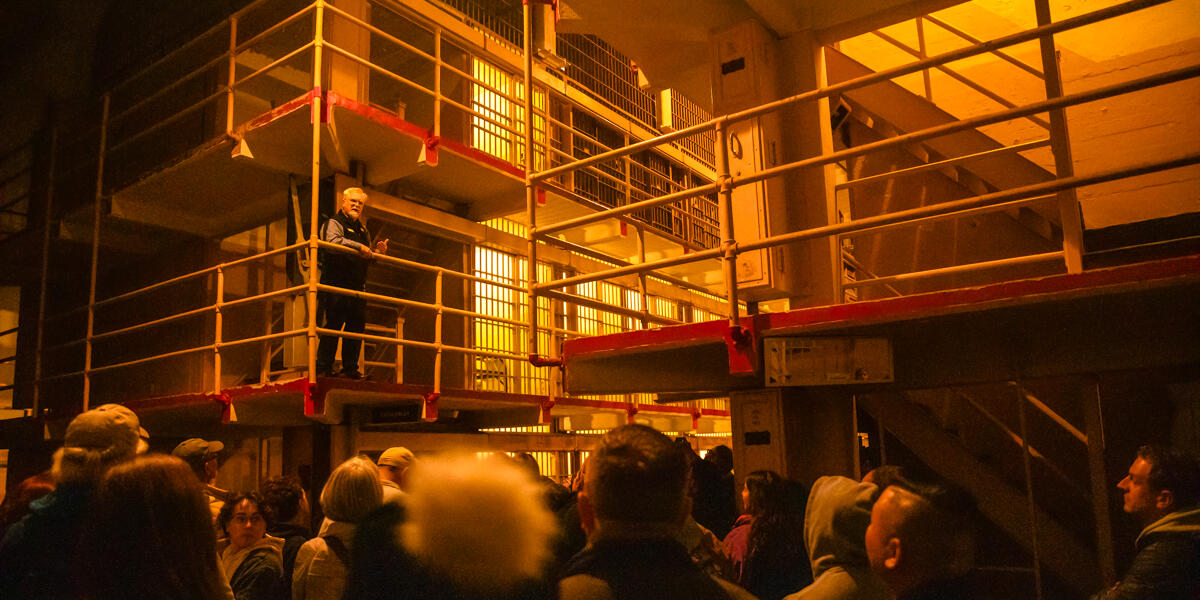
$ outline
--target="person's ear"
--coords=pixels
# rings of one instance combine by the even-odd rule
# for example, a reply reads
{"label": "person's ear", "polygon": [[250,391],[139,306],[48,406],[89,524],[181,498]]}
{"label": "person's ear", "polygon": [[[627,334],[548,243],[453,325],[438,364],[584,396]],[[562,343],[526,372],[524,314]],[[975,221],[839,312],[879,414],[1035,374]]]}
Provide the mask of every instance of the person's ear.
{"label": "person's ear", "polygon": [[590,537],[595,529],[595,514],[594,507],[588,495],[584,489],[581,489],[577,496],[577,503],[581,526],[587,536]]}
{"label": "person's ear", "polygon": [[1156,508],[1162,510],[1168,510],[1172,508],[1174,504],[1174,497],[1172,491],[1164,489],[1159,492],[1156,497]]}
{"label": "person's ear", "polygon": [[892,536],[887,542],[885,546],[883,563],[886,568],[890,570],[897,568],[902,558],[902,551],[900,539]]}

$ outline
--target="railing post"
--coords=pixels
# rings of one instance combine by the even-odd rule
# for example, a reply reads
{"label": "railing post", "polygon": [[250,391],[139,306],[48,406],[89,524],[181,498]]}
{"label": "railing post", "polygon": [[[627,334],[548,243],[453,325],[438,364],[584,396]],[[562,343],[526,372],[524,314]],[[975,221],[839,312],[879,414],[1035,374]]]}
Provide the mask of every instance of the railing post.
{"label": "railing post", "polygon": [[[649,326],[650,309],[648,299],[647,273],[643,272],[638,272],[638,289],[641,299],[641,307],[643,314],[641,320],[642,328],[646,330]],[[635,228],[639,263],[646,263],[645,240],[645,229],[643,225],[639,224]]]}
{"label": "railing post", "polygon": [[734,236],[733,219],[734,213],[732,201],[733,186],[729,168],[728,151],[727,147],[728,123],[723,117],[716,124],[715,152],[717,163],[717,179],[720,185],[718,196],[719,223],[723,256],[724,277],[729,308],[729,320],[731,328],[740,326],[740,315],[738,307],[737,273],[736,268],[737,248]]}
{"label": "railing post", "polygon": [[525,118],[524,129],[526,150],[524,157],[525,184],[527,217],[528,310],[527,355],[534,358],[538,353],[537,342],[538,329],[537,316],[537,295],[535,287],[537,283],[536,214],[536,194],[531,176],[533,172],[532,149],[532,112],[533,108],[532,93],[532,7],[527,3],[523,3],[523,40],[524,96]]}
{"label": "railing post", "polygon": [[44,330],[50,245],[53,210],[54,183],[57,157],[58,129],[56,124],[51,126],[50,148],[43,227],[41,274],[39,284],[38,314],[37,318],[34,377],[32,392],[32,411],[35,416],[40,416],[40,395],[42,382],[43,362]]}
{"label": "railing post", "polygon": [[226,135],[232,136],[234,123],[234,86],[236,74],[237,25],[239,20],[236,14],[230,17],[230,40],[227,85]]}
{"label": "railing post", "polygon": [[1091,490],[1091,499],[1096,527],[1095,529],[1099,566],[1103,583],[1106,587],[1116,581],[1116,574],[1114,562],[1112,531],[1109,502],[1109,494],[1110,484],[1108,480],[1105,455],[1106,442],[1104,434],[1101,399],[1098,381],[1092,381],[1089,389],[1084,392],[1082,401],[1084,410]]}
{"label": "railing post", "polygon": [[[394,383],[401,384],[404,380],[404,361],[403,359],[404,345],[396,344],[395,367],[395,372]],[[398,340],[403,340],[405,319],[398,312],[396,317],[395,336]]]}
{"label": "railing post", "polygon": [[442,365],[443,355],[443,318],[444,310],[443,287],[443,271],[439,270],[436,275],[435,284],[435,301],[436,305],[434,341],[436,347],[434,363],[434,386],[433,390],[435,394],[440,394],[441,388]]}
{"label": "railing post", "polygon": [[1025,394],[1022,386],[1018,383],[1014,383],[1013,388],[1015,390],[1022,448],[1022,458],[1024,470],[1024,476],[1030,523],[1032,555],[1036,594],[1038,600],[1043,599],[1038,532],[1037,513],[1034,495],[1025,405]]}
{"label": "railing post", "polygon": [[442,92],[442,27],[436,27],[434,33],[434,42],[435,46],[434,59],[434,107],[433,135],[440,138],[441,132]]}
{"label": "railing post", "polygon": [[316,365],[318,344],[317,327],[317,298],[318,272],[317,261],[318,253],[320,165],[321,113],[323,106],[321,85],[322,81],[322,67],[324,0],[316,0],[314,34],[313,82],[311,116],[312,123],[311,136],[311,188],[310,227],[308,243],[309,273],[306,295],[308,313],[307,336],[307,361],[308,379],[310,383],[315,383],[317,376]]}
{"label": "railing post", "polygon": [[[1064,258],[1068,274],[1082,272],[1083,228],[1076,190],[1072,188],[1059,191],[1057,195],[1063,239]],[[1056,177],[1060,179],[1074,176],[1073,162],[1065,108],[1049,110],[1051,147],[1055,163]],[[1039,39],[1047,100],[1063,96],[1063,87],[1055,43],[1052,35],[1043,35]],[[1052,19],[1048,0],[1034,0],[1037,24],[1043,26],[1051,23]]]}
{"label": "railing post", "polygon": [[213,358],[214,372],[213,391],[216,395],[221,393],[222,362],[220,352],[220,348],[223,337],[223,324],[222,305],[224,301],[224,269],[220,266],[216,267],[216,293],[214,307],[214,335]]}
{"label": "railing post", "polygon": [[85,342],[85,353],[82,410],[88,410],[90,403],[91,381],[91,368],[93,356],[93,342],[97,279],[101,207],[103,195],[103,175],[105,163],[108,120],[111,100],[111,95],[107,92],[103,97],[101,122],[93,216],[92,249],[90,269],[88,311]]}

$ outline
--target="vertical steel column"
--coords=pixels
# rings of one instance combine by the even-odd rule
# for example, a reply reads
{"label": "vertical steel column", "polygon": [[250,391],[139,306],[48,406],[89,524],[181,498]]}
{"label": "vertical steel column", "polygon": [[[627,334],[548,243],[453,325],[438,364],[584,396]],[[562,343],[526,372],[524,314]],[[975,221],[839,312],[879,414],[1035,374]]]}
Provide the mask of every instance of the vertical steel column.
{"label": "vertical steel column", "polygon": [[85,344],[85,355],[82,409],[87,411],[90,403],[91,371],[93,352],[93,342],[98,260],[101,207],[103,195],[103,175],[105,162],[108,119],[111,100],[111,95],[107,92],[103,97],[102,113],[95,192],[94,198],[92,251],[90,267],[89,297]]}
{"label": "vertical steel column", "polygon": [[213,393],[221,394],[221,380],[222,364],[220,350],[223,337],[223,324],[222,305],[224,301],[224,271],[222,266],[218,266],[216,270],[216,296],[214,306],[214,341],[213,354],[214,376]]}
{"label": "vertical steel column", "polygon": [[52,208],[54,192],[54,182],[57,156],[58,126],[53,124],[51,130],[50,149],[43,229],[41,277],[39,284],[38,316],[37,318],[34,378],[32,393],[32,409],[35,416],[40,416],[40,397],[43,362],[44,324],[46,309],[47,281],[49,269],[49,260],[51,229],[53,218]]}
{"label": "vertical steel column", "polygon": [[723,118],[716,123],[715,153],[717,162],[717,179],[720,186],[718,195],[719,203],[719,221],[723,258],[724,276],[729,307],[729,319],[731,328],[740,326],[740,315],[738,307],[738,296],[736,266],[737,248],[734,237],[732,196],[733,184],[729,169],[728,150],[727,146],[728,122]]}
{"label": "vertical steel column", "polygon": [[230,38],[229,59],[227,83],[227,88],[226,135],[232,136],[233,132],[234,110],[234,86],[236,74],[237,25],[239,18],[235,15],[230,17]]}
{"label": "vertical steel column", "polygon": [[318,273],[317,264],[318,246],[317,242],[319,227],[320,141],[321,113],[323,109],[322,68],[324,0],[316,0],[314,34],[313,81],[311,117],[312,122],[311,139],[311,188],[310,227],[308,243],[309,265],[308,285],[306,295],[308,313],[307,338],[308,379],[310,383],[315,383],[317,377],[316,366],[318,341],[316,320]]}
{"label": "vertical steel column", "polygon": [[1099,567],[1104,586],[1108,586],[1115,582],[1117,577],[1114,563],[1112,529],[1109,505],[1109,490],[1111,485],[1108,481],[1105,454],[1106,443],[1104,433],[1101,399],[1098,381],[1093,381],[1083,395],[1082,401],[1084,409],[1092,503],[1095,525],[1095,529]]}
{"label": "vertical steel column", "polygon": [[537,296],[535,288],[537,282],[536,215],[536,193],[531,177],[533,171],[532,150],[533,139],[532,128],[532,116],[533,104],[532,95],[533,71],[532,50],[532,8],[526,1],[523,5],[523,66],[525,122],[524,127],[525,146],[524,159],[526,203],[527,215],[528,309],[527,355],[532,358],[538,356],[537,339],[538,328],[537,317]]}
{"label": "vertical steel column", "polygon": [[[395,371],[394,383],[398,384],[403,383],[403,371],[404,367],[403,358],[404,345],[396,344]],[[403,339],[405,319],[397,311],[395,337],[399,340]]]}
{"label": "vertical steel column", "polygon": [[[1083,234],[1082,219],[1075,189],[1066,189],[1057,193],[1063,240],[1064,257],[1068,274],[1082,272]],[[1055,163],[1056,178],[1062,179],[1074,176],[1073,161],[1065,109],[1049,110],[1051,147]],[[1064,95],[1057,53],[1053,36],[1047,35],[1039,38],[1047,100]],[[1034,0],[1037,24],[1042,27],[1052,22],[1048,0]]]}
{"label": "vertical steel column", "polygon": [[1026,492],[1029,514],[1031,533],[1031,543],[1036,596],[1037,600],[1042,600],[1043,596],[1039,544],[1037,513],[1034,495],[1030,459],[1030,454],[1025,406],[1025,396],[1023,388],[1018,383],[1014,383],[1016,398],[1022,448],[1022,455]]}

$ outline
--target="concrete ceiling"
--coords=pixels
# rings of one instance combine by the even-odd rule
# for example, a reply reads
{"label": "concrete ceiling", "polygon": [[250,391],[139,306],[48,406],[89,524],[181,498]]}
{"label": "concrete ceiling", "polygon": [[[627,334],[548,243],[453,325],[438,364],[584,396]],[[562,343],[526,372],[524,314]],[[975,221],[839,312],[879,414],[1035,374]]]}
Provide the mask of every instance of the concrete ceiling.
{"label": "concrete ceiling", "polygon": [[780,39],[806,31],[816,32],[824,41],[832,41],[958,3],[964,0],[802,0],[598,0],[565,0],[556,31],[563,33],[589,33],[599,36],[636,62],[655,89],[673,88],[681,91],[705,107],[711,107],[710,58],[710,35],[748,20],[757,20]]}

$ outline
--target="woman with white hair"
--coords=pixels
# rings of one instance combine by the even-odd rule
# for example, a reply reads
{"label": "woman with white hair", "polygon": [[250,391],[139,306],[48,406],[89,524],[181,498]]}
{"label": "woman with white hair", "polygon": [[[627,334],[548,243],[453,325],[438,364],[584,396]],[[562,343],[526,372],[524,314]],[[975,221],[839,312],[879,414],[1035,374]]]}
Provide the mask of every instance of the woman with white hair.
{"label": "woman with white hair", "polygon": [[382,504],[381,486],[377,466],[365,457],[354,457],[339,465],[329,477],[320,495],[320,504],[326,518],[317,537],[305,543],[297,553],[293,576],[292,600],[340,600],[349,570],[350,554],[357,523]]}

